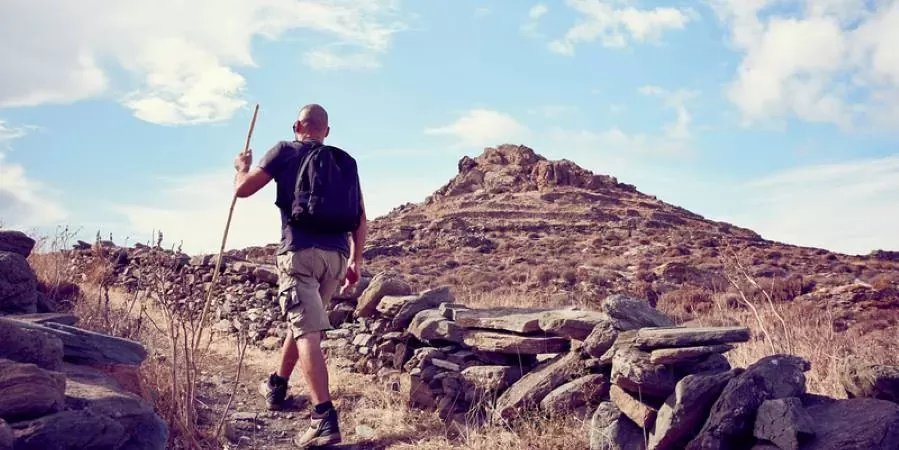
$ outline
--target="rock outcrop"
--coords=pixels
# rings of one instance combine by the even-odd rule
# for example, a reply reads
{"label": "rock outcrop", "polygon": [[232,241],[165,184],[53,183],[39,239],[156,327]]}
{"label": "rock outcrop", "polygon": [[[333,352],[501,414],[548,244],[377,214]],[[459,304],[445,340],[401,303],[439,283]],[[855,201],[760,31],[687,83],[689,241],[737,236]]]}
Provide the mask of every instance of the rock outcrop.
{"label": "rock outcrop", "polygon": [[140,343],[90,331],[77,327],[77,317],[60,313],[38,313],[36,277],[26,259],[34,245],[34,241],[19,232],[2,231],[0,235],[0,370],[0,449],[62,449],[77,448],[154,450],[167,448],[168,426],[155,412],[150,402],[140,397],[118,382],[112,372],[137,368],[147,356],[146,350]]}

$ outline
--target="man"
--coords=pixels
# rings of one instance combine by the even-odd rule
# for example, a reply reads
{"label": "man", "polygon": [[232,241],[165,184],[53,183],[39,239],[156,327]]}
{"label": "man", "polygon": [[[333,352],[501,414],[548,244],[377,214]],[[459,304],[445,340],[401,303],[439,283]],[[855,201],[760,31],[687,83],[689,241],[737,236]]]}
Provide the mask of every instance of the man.
{"label": "man", "polygon": [[257,167],[251,170],[252,152],[240,153],[235,159],[235,188],[237,197],[250,197],[274,178],[277,187],[276,204],[280,210],[282,234],[276,257],[279,274],[279,303],[288,324],[288,333],[283,345],[280,366],[260,387],[261,394],[265,395],[270,409],[280,409],[285,401],[289,379],[298,359],[303,377],[308,388],[313,406],[312,420],[309,429],[295,437],[294,442],[301,447],[336,444],[341,441],[337,412],[331,402],[327,367],[320,345],[323,331],[332,328],[324,307],[341,284],[347,289],[358,280],[367,225],[363,206],[360,226],[353,233],[316,233],[300,230],[288,222],[299,168],[313,143],[323,143],[330,131],[327,112],[320,105],[310,104],[302,108],[293,126],[296,140],[279,142],[265,154]]}

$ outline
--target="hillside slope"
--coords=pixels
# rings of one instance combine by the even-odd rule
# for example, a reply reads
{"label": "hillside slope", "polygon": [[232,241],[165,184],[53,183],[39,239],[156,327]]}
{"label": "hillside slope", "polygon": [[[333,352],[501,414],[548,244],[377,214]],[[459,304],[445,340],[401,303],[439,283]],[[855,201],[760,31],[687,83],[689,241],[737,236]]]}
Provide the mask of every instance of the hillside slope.
{"label": "hillside slope", "polygon": [[[755,232],[732,224],[709,220],[689,210],[663,202],[607,175],[594,174],[567,160],[550,161],[526,146],[504,145],[487,149],[476,158],[464,157],[458,162],[458,174],[420,204],[405,204],[372,221],[365,256],[368,271],[395,270],[422,287],[446,283],[469,295],[526,293],[561,304],[592,304],[610,293],[621,292],[642,296],[675,314],[686,316],[720,304],[739,307],[743,302],[731,280],[751,299],[765,299],[746,277],[751,277],[778,301],[806,300],[821,307],[839,307],[834,316],[835,329],[843,329],[862,318],[874,319],[877,328],[895,325],[899,303],[899,252],[876,252],[869,255],[845,255],[826,250],[785,244],[764,239]],[[270,260],[271,246],[236,252],[242,255]]]}

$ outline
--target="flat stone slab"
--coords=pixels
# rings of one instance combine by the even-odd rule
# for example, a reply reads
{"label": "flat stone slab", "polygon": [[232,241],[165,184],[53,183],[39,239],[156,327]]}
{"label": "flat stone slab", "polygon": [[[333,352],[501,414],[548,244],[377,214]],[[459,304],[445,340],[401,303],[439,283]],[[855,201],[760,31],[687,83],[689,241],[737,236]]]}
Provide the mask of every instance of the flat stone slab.
{"label": "flat stone slab", "polygon": [[700,359],[711,354],[718,353],[724,353],[733,349],[732,345],[723,344],[725,345],[715,345],[691,347],[670,348],[656,349],[650,353],[650,361],[655,364],[674,364],[688,362]]}
{"label": "flat stone slab", "polygon": [[541,364],[513,384],[497,399],[495,408],[493,413],[496,420],[511,419],[517,416],[523,409],[537,406],[548,394],[560,386],[581,376],[587,374],[584,363],[575,352],[558,355],[553,359]]}
{"label": "flat stone slab", "polygon": [[749,340],[751,336],[748,327],[659,327],[657,328],[644,328],[637,331],[634,342],[642,350],[652,350],[662,348],[691,347],[727,344],[732,343],[745,342]]}
{"label": "flat stone slab", "polygon": [[544,309],[510,308],[478,309],[453,308],[451,319],[461,326],[468,328],[477,328],[507,331],[525,334],[543,332],[569,338],[584,340],[598,323],[610,320],[603,312],[595,311],[568,309]]}
{"label": "flat stone slab", "polygon": [[480,330],[463,330],[461,344],[483,351],[503,353],[535,355],[549,353],[561,353],[570,350],[571,341],[562,337],[534,337],[524,336],[508,333]]}
{"label": "flat stone slab", "polygon": [[609,395],[611,401],[615,403],[624,415],[641,428],[646,429],[650,429],[655,421],[657,416],[658,410],[650,405],[640,400],[617,385],[612,384],[610,388]]}
{"label": "flat stone slab", "polygon": [[423,341],[447,341],[452,342],[485,352],[532,355],[566,352],[570,349],[571,341],[565,338],[552,336],[548,337],[527,336],[507,332],[478,329],[466,329],[457,322],[446,319],[439,309],[427,309],[417,313],[411,322],[408,330],[410,334]]}
{"label": "flat stone slab", "polygon": [[23,329],[40,331],[55,336],[63,342],[63,358],[68,361],[81,364],[116,364],[139,365],[147,358],[147,350],[141,343],[130,340],[107,335],[54,322],[39,324],[0,317],[0,330],[9,325]]}
{"label": "flat stone slab", "polygon": [[40,324],[50,322],[73,326],[79,321],[78,317],[72,314],[64,313],[35,313],[33,314],[16,314],[4,316],[8,318]]}

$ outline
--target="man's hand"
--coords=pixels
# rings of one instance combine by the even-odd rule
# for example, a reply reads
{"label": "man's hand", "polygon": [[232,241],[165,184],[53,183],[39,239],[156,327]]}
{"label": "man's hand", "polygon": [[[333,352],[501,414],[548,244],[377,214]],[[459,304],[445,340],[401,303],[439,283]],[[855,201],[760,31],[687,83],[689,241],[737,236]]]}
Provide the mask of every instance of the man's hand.
{"label": "man's hand", "polygon": [[341,293],[345,293],[345,292],[353,287],[358,281],[360,277],[359,266],[358,262],[351,260],[348,266],[343,286],[341,288]]}
{"label": "man's hand", "polygon": [[235,169],[239,172],[248,172],[252,164],[252,149],[247,149],[247,151],[238,153],[234,160],[234,165]]}

